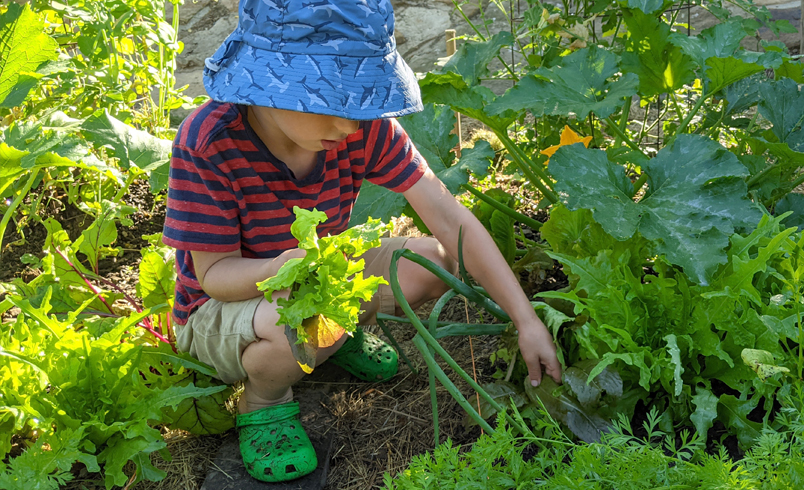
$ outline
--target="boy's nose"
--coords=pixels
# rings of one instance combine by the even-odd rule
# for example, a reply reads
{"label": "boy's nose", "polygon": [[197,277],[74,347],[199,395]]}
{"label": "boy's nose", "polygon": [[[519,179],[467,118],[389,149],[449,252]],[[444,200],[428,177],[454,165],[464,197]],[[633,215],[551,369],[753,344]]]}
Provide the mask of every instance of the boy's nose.
{"label": "boy's nose", "polygon": [[349,135],[356,132],[359,128],[359,121],[340,118],[336,118],[335,124],[338,129],[343,132]]}

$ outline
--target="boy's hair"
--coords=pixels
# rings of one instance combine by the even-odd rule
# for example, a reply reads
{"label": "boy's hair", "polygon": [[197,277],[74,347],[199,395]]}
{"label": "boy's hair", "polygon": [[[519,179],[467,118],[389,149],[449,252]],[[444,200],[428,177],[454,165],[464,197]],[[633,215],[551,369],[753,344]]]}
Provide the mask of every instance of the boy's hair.
{"label": "boy's hair", "polygon": [[416,77],[398,53],[394,36],[394,14],[389,0],[352,0],[240,0],[238,27],[205,63],[204,82],[207,91],[214,100],[335,116],[355,120],[368,120],[400,116],[420,111],[422,105]]}

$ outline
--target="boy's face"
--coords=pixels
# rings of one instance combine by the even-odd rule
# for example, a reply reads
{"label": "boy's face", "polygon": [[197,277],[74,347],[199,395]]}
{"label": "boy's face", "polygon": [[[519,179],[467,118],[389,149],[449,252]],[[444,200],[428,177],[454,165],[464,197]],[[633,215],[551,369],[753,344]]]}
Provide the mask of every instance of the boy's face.
{"label": "boy's face", "polygon": [[315,152],[337,148],[341,142],[349,135],[357,131],[359,127],[359,122],[333,116],[305,113],[265,107],[252,106],[262,126],[271,126],[275,129],[280,131],[294,144],[306,150]]}

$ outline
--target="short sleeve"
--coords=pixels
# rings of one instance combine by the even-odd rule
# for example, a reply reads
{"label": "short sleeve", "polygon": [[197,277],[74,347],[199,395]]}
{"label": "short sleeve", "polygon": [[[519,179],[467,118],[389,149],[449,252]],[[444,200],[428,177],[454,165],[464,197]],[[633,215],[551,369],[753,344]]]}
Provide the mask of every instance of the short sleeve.
{"label": "short sleeve", "polygon": [[166,216],[163,234],[163,242],[167,245],[181,250],[223,253],[240,249],[240,225],[238,201],[229,179],[218,167],[196,152],[180,145],[174,144],[170,165]]}
{"label": "short sleeve", "polygon": [[422,176],[428,168],[426,161],[415,147],[405,131],[396,119],[382,119],[372,122],[368,132],[365,148],[366,154],[366,179],[372,183],[382,186],[395,192],[404,192],[414,185]]}

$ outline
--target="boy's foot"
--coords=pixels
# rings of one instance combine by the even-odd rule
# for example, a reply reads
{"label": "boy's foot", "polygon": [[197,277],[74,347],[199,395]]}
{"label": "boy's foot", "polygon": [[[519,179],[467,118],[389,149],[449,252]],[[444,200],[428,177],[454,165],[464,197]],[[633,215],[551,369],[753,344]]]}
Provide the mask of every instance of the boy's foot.
{"label": "boy's foot", "polygon": [[289,402],[238,415],[236,419],[236,424],[239,432],[240,448],[246,470],[255,479],[266,482],[283,482],[301,477],[314,471],[318,463],[315,451],[299,420],[299,409],[298,402]]}
{"label": "boy's foot", "polygon": [[392,347],[377,337],[358,328],[336,353],[331,356],[329,360],[364,381],[372,381],[376,382],[388,380],[397,373],[398,365],[398,355]]}

